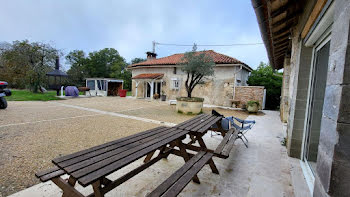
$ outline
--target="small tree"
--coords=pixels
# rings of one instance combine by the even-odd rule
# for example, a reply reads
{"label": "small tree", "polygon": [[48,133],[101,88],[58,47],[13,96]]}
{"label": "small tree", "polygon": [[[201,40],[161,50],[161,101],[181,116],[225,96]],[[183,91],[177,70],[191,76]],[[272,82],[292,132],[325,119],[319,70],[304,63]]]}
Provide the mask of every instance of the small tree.
{"label": "small tree", "polygon": [[215,64],[212,58],[204,52],[196,52],[195,50],[196,48],[194,44],[194,50],[190,52],[186,52],[179,65],[181,65],[184,72],[187,73],[187,78],[185,82],[185,85],[187,93],[187,97],[191,98],[192,96],[192,92],[196,85],[199,83],[203,82],[203,81],[206,76],[210,76],[214,74],[214,69],[213,69]]}

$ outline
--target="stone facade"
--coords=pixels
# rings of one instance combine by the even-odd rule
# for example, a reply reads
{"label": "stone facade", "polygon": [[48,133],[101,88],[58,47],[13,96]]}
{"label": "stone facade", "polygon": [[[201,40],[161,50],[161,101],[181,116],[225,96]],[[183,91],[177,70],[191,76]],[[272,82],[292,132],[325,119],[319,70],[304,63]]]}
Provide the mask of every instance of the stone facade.
{"label": "stone facade", "polygon": [[323,110],[322,122],[320,136],[320,142],[318,151],[317,166],[317,175],[315,178],[314,196],[350,196],[350,110],[350,1],[346,0],[338,0],[334,2],[335,8],[333,20],[330,50],[328,75]]}
{"label": "stone facade", "polygon": [[[275,56],[273,50],[278,50],[278,47],[272,46],[272,53],[269,49],[269,41],[266,37],[274,41],[279,34],[274,34],[267,35],[266,26],[274,25],[269,22],[277,19],[264,14],[275,5],[275,12],[280,6],[276,7],[276,3],[292,9],[297,2],[287,1],[285,5],[280,1],[269,2],[255,1],[256,11],[261,30],[266,41],[269,55],[274,62],[276,68],[281,68],[281,59],[276,60],[276,57],[284,57],[284,74],[281,104],[281,120],[287,123],[287,149],[289,156],[301,159],[305,177],[309,182],[310,190],[314,197],[327,197],[350,196],[350,71],[350,0],[310,0],[308,1],[299,1],[299,6],[302,8],[294,24],[288,27],[288,47],[281,51],[282,56]],[[262,4],[269,8],[266,11]]]}
{"label": "stone facade", "polygon": [[264,86],[239,86],[235,88],[235,96],[234,100],[240,101],[240,105],[237,107],[242,107],[244,104],[245,106],[248,101],[258,101],[260,105],[259,104],[259,109],[262,109],[263,105],[264,91]]}
{"label": "stone facade", "polygon": [[282,122],[286,123],[288,119],[289,113],[289,85],[291,68],[290,67],[290,58],[286,58],[284,62],[283,80],[282,84],[281,97],[280,111],[280,115]]}
{"label": "stone facade", "polygon": [[[313,192],[313,196],[318,197],[341,196],[350,196],[350,129],[350,45],[350,2],[345,0],[336,0],[331,4],[334,8],[333,22],[331,29],[327,79],[323,104],[323,109],[314,112],[312,119],[314,121],[315,117],[319,117],[320,125],[318,129],[319,135],[309,137],[309,160],[317,159]],[[305,133],[307,126],[308,103],[310,99],[310,89],[313,85],[311,81],[313,61],[314,46],[306,46],[305,41],[300,38],[300,34],[310,13],[315,3],[311,1],[305,8],[296,27],[293,28],[291,41],[292,45],[290,59],[286,58],[284,64],[284,74],[281,104],[281,120],[287,123],[287,148],[289,156],[299,158],[304,160]]]}
{"label": "stone facade", "polygon": [[[209,104],[222,106],[227,104],[233,97],[233,90],[234,86],[245,85],[248,78],[249,71],[244,68],[242,70],[239,65],[220,65],[214,67],[214,75],[206,78],[204,84],[198,84],[192,92],[192,96],[204,98],[204,103]],[[164,66],[158,65],[158,66],[135,68],[132,69],[132,75],[133,77],[140,74],[149,73],[163,73],[164,75],[162,79],[162,90],[167,96],[167,100],[174,100],[178,97],[186,97],[187,93],[185,87],[186,74],[181,70],[181,68],[175,65],[173,66]],[[137,97],[142,98],[144,97],[145,83],[140,82],[138,86]],[[172,83],[174,78],[178,79],[180,83],[180,87],[177,89],[172,88]],[[136,82],[134,79],[132,82],[132,95],[136,97]],[[174,67],[176,67],[176,74],[174,74]],[[242,81],[238,85],[236,80]]]}

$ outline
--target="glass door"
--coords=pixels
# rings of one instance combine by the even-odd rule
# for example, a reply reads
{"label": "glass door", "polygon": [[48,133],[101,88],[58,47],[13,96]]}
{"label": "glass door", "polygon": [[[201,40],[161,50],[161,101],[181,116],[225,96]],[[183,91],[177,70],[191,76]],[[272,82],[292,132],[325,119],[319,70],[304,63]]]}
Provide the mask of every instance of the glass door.
{"label": "glass door", "polygon": [[313,174],[315,175],[318,150],[320,131],[324,98],[327,78],[328,64],[329,56],[330,40],[328,39],[315,48],[314,53],[313,66],[311,70],[311,84],[309,88],[308,111],[307,109],[306,129],[304,145],[304,160],[310,168]]}

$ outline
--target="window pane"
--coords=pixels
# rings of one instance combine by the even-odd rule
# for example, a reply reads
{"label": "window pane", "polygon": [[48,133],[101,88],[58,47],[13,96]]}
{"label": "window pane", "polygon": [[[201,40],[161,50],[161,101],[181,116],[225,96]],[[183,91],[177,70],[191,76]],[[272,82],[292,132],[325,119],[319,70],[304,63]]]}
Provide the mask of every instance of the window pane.
{"label": "window pane", "polygon": [[316,165],[318,150],[320,131],[322,117],[322,113],[326,83],[328,67],[329,49],[329,42],[324,46],[316,53],[315,64],[313,70],[313,80],[310,92],[311,92],[310,105],[309,109],[307,130],[306,147],[306,153],[305,157],[311,168],[314,173],[316,169]]}
{"label": "window pane", "polygon": [[88,80],[87,83],[87,87],[91,88],[89,89],[91,90],[95,90],[95,80]]}

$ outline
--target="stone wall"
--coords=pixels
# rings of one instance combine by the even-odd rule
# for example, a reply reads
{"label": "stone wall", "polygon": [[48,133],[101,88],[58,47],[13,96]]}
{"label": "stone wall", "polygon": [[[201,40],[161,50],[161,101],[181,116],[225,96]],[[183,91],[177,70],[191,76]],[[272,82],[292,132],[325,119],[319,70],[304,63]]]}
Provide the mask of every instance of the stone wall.
{"label": "stone wall", "polygon": [[281,95],[280,112],[281,121],[285,123],[287,122],[289,113],[289,89],[290,73],[291,69],[290,68],[290,58],[288,57],[289,58],[285,58],[284,62],[283,71],[283,79]]}
{"label": "stone wall", "polygon": [[330,51],[327,81],[320,134],[320,138],[318,150],[317,167],[315,179],[314,196],[320,197],[337,196],[350,196],[350,191],[349,187],[350,183],[350,1],[346,0],[335,0],[334,20],[332,28]]}
{"label": "stone wall", "polygon": [[235,89],[235,96],[234,100],[239,101],[240,101],[240,105],[235,107],[242,107],[244,104],[245,106],[247,102],[252,100],[257,101],[259,101],[260,107],[258,108],[262,109],[264,93],[264,86],[237,86]]}

